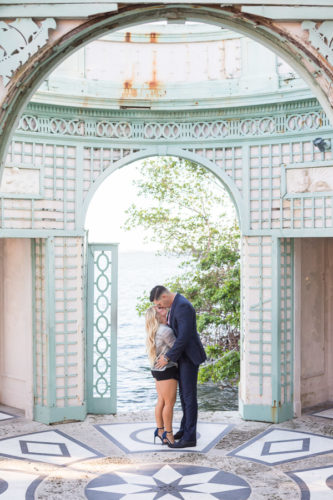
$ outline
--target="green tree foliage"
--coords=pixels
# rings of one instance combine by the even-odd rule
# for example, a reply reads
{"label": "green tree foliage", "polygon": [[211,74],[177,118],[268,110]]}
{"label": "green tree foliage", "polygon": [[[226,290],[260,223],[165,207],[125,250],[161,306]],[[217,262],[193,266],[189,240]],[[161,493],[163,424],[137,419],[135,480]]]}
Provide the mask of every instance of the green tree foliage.
{"label": "green tree foliage", "polygon": [[[239,230],[231,201],[220,182],[204,168],[187,160],[168,157],[159,157],[142,162],[138,168],[139,178],[134,182],[138,190],[138,195],[150,201],[150,206],[131,205],[127,211],[127,219],[124,226],[128,231],[134,227],[141,227],[147,234],[146,240],[158,242],[162,248],[160,253],[177,255],[184,258],[181,274],[172,278],[165,284],[169,289],[183,294],[191,301],[197,312],[198,330],[205,346],[209,361],[200,368],[199,377],[200,382],[211,380],[215,382],[223,380],[236,381],[239,371],[239,353],[240,293]],[[146,291],[138,301],[137,309],[142,315],[149,305]]]}

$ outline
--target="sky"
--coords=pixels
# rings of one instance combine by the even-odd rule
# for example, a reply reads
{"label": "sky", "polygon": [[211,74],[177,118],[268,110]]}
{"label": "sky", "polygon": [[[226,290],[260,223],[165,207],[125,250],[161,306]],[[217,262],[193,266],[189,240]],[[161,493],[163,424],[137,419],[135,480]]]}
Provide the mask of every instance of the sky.
{"label": "sky", "polygon": [[[145,202],[142,199],[138,200],[136,193],[136,189],[132,183],[135,177],[136,168],[139,162],[135,162],[116,171],[106,178],[96,192],[90,203],[85,222],[85,228],[88,229],[88,237],[90,243],[119,243],[119,249],[124,252],[133,251],[153,251],[158,250],[158,245],[150,243],[145,245],[142,229],[134,229],[130,231],[124,231],[121,227],[124,223],[126,219],[125,210],[134,202],[140,202],[140,206]],[[145,203],[149,206],[149,202]]]}

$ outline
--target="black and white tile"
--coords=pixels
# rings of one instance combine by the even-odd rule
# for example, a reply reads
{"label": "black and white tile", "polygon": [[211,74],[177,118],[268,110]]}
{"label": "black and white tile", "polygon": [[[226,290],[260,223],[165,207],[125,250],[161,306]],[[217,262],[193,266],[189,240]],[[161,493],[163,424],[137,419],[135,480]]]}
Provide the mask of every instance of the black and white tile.
{"label": "black and white tile", "polygon": [[324,410],[312,413],[313,416],[316,416],[324,418],[331,419],[333,420],[333,408],[329,408]]}
{"label": "black and white tile", "polygon": [[0,422],[2,421],[9,420],[17,418],[17,415],[12,414],[2,411],[0,411]]}
{"label": "black and white tile", "polygon": [[82,460],[96,458],[102,456],[99,452],[74,439],[58,430],[51,430],[22,435],[3,439],[0,440],[0,455],[10,458],[44,462],[60,466],[66,466],[67,464]]}
{"label": "black and white tile", "polygon": [[310,433],[276,428],[265,431],[228,454],[230,456],[234,456],[269,465],[275,465],[327,453],[333,453],[333,438]]}
{"label": "black and white tile", "polygon": [[333,465],[331,466],[322,467],[311,469],[307,469],[286,473],[293,479],[294,479],[299,486],[301,491],[301,500],[332,500],[333,496]]}
{"label": "black and white tile", "polygon": [[159,499],[164,500],[180,499],[189,500],[207,500],[211,499],[232,500],[247,500],[252,492],[248,483],[237,475],[212,468],[191,465],[167,464],[158,465],[130,466],[116,470],[93,479],[86,487],[85,493],[88,500],[108,500],[112,499],[145,500]]}
{"label": "black and white tile", "polygon": [[[155,445],[153,437],[155,427],[154,423],[145,422],[143,423],[132,423],[114,424],[94,425],[100,432],[126,453],[135,453],[155,451],[176,451],[163,444],[157,439]],[[195,447],[181,449],[178,451],[201,452],[207,452],[219,442],[223,436],[230,432],[234,425],[214,423],[199,422],[197,428],[197,446]],[[179,424],[175,423],[173,428],[178,430]]]}
{"label": "black and white tile", "polygon": [[44,476],[40,476],[36,474],[32,474],[20,471],[12,470],[0,470],[0,500],[33,500],[35,497],[35,492],[37,487],[44,478]]}

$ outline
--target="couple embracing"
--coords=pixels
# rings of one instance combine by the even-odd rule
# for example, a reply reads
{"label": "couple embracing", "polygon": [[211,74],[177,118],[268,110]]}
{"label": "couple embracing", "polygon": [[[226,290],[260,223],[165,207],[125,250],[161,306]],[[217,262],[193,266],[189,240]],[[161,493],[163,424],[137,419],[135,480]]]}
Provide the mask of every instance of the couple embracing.
{"label": "couple embracing", "polygon": [[[154,433],[154,439],[159,439],[171,448],[196,447],[196,432],[198,408],[197,399],[197,381],[199,365],[207,358],[196,328],[196,313],[191,303],[181,294],[171,292],[163,286],[155,286],[150,293],[150,302],[155,303],[146,311],[147,349],[152,369],[152,374],[155,379],[158,398],[155,410],[155,415],[157,427]],[[179,392],[183,415],[180,427],[177,433],[173,434],[172,426],[173,410],[176,399],[177,387],[179,382]]]}

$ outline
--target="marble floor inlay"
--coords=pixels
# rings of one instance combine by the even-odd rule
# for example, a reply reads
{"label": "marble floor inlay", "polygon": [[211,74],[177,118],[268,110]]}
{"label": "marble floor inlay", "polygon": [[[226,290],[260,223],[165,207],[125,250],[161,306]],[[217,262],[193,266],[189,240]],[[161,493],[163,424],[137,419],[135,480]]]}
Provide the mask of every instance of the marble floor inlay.
{"label": "marble floor inlay", "polygon": [[321,454],[333,453],[333,438],[315,434],[278,428],[274,428],[266,431],[260,434],[228,454],[230,456],[234,456],[269,465],[275,465],[287,462],[301,459]]}
{"label": "marble floor inlay", "polygon": [[93,449],[58,430],[51,430],[22,435],[6,438],[0,440],[0,455],[10,458],[21,459],[51,463],[55,465],[65,466],[76,461],[95,458],[102,456],[101,454]]}
{"label": "marble floor inlay", "polygon": [[[100,432],[126,453],[134,453],[156,451],[175,451],[163,444],[158,439],[154,445],[153,435],[155,427],[154,423],[145,422],[143,423],[125,423],[94,425]],[[227,424],[199,422],[197,428],[197,446],[192,448],[186,448],[176,451],[193,452],[207,452],[219,442],[223,436],[230,432],[233,426]],[[176,430],[180,427],[177,423],[173,425]]]}
{"label": "marble floor inlay", "polygon": [[126,499],[139,500],[151,500],[155,499],[168,500],[176,499],[193,500],[207,500],[211,499],[232,500],[243,500],[248,499],[251,493],[251,487],[241,478],[234,474],[216,469],[201,466],[173,464],[136,465],[124,467],[98,477],[89,482],[85,489],[85,493],[88,500]]}
{"label": "marble floor inlay", "polygon": [[287,473],[290,477],[296,481],[300,488],[301,492],[301,500],[332,500],[333,496],[333,466],[327,466],[317,468],[294,471]]}
{"label": "marble floor inlay", "polygon": [[2,411],[0,411],[0,421],[9,420],[9,419],[13,419],[17,418],[17,415],[12,414]]}
{"label": "marble floor inlay", "polygon": [[37,487],[44,478],[44,476],[40,476],[36,474],[32,474],[16,470],[8,470],[0,469],[0,500],[32,500],[35,498],[34,494]]}
{"label": "marble floor inlay", "polygon": [[329,408],[331,409],[328,409],[317,412],[312,413],[311,415],[320,417],[329,419],[333,419],[333,408]]}

